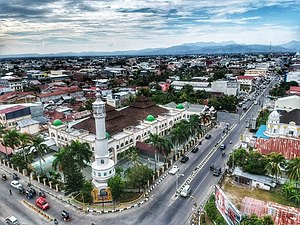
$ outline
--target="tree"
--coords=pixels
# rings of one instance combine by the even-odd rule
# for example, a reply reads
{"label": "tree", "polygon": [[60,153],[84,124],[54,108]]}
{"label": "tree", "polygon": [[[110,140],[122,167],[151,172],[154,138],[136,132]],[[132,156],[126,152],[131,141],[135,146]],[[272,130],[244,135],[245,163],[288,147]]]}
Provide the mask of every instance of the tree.
{"label": "tree", "polygon": [[266,166],[266,169],[271,175],[275,175],[275,181],[277,184],[278,180],[278,175],[280,175],[281,177],[282,173],[280,167],[281,164],[282,166],[285,162],[285,159],[283,155],[276,152],[272,152],[267,156],[268,162]]}
{"label": "tree", "polygon": [[300,180],[300,157],[299,157],[292,159],[288,162],[287,167],[287,174],[289,178],[293,180],[298,181]]}
{"label": "tree", "polygon": [[30,143],[31,143],[31,141],[30,136],[26,133],[20,133],[19,135],[19,139],[23,154],[24,159],[26,164],[26,168],[25,166],[26,169],[28,164],[27,161],[28,161],[27,159],[30,154],[30,148],[28,148]]}
{"label": "tree", "polygon": [[28,168],[27,167],[28,164],[33,162],[33,158],[31,154],[26,155],[26,157],[24,157],[24,154],[20,152],[18,152],[12,156],[10,160],[13,165],[17,166],[22,169]]}
{"label": "tree", "polygon": [[242,148],[238,148],[240,149],[235,149],[230,155],[228,163],[227,163],[229,167],[233,167],[238,166],[242,168],[243,168],[245,164],[248,157],[249,157],[249,153],[244,149]]}
{"label": "tree", "polygon": [[88,143],[82,143],[78,140],[72,140],[70,145],[69,146],[70,151],[70,155],[74,158],[81,169],[82,171],[83,167],[84,169],[85,163],[89,163],[93,154]]}
{"label": "tree", "polygon": [[45,154],[49,149],[47,145],[43,143],[44,141],[44,139],[42,137],[38,136],[34,136],[32,140],[32,144],[39,158],[39,164],[40,170],[40,174],[43,174],[42,163],[41,164],[42,159],[44,162],[45,160],[43,157]]}
{"label": "tree", "polygon": [[250,152],[249,156],[246,161],[243,167],[243,169],[247,172],[254,174],[263,175],[266,173],[266,166],[268,162],[267,158],[260,153],[258,152],[252,152],[254,151]]}
{"label": "tree", "polygon": [[16,130],[15,129],[11,130],[7,130],[3,137],[3,145],[4,143],[6,147],[8,147],[12,148],[12,152],[15,153],[15,148],[19,146],[20,144],[19,137],[20,133]]}
{"label": "tree", "polygon": [[126,175],[127,181],[130,186],[134,188],[138,188],[140,192],[141,188],[144,188],[148,180],[152,179],[153,172],[151,169],[144,165],[137,165],[130,169]]}
{"label": "tree", "polygon": [[[52,168],[56,170],[58,169],[61,172],[63,172],[63,176],[64,174],[64,162],[68,159],[69,155],[69,151],[70,151],[68,147],[62,147],[64,148],[60,148],[59,151],[54,154],[55,159],[53,160],[52,164]],[[62,175],[62,179],[64,182],[64,176],[63,177]]]}
{"label": "tree", "polygon": [[64,169],[65,183],[65,188],[67,192],[71,193],[76,192],[78,193],[83,188],[84,184],[84,179],[79,167],[75,159],[69,156],[66,161],[65,159],[63,162]]}
{"label": "tree", "polygon": [[274,222],[271,217],[272,216],[266,215],[264,217],[260,218],[257,217],[257,215],[253,214],[250,216],[246,215],[242,220],[240,224],[241,225],[273,225],[274,223]]}
{"label": "tree", "polygon": [[114,201],[118,201],[119,200],[121,196],[124,191],[125,187],[125,183],[122,178],[118,175],[117,175],[113,177],[111,177],[108,181],[108,186],[111,188],[112,194]]}
{"label": "tree", "polygon": [[93,185],[91,181],[85,180],[83,183],[83,185],[81,189],[80,190],[80,194],[81,194],[83,199],[82,199],[84,203],[92,203],[93,199],[91,192],[93,189]]}
{"label": "tree", "polygon": [[128,147],[130,148],[126,151],[125,156],[126,159],[131,161],[133,165],[140,165],[140,163],[138,155],[137,148],[132,146],[130,147]]}

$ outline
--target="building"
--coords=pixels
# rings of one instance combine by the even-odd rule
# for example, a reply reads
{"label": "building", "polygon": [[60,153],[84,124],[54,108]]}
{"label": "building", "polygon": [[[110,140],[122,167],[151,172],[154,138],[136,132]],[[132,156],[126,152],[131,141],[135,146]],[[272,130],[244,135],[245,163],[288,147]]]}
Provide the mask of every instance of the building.
{"label": "building", "polygon": [[298,83],[299,86],[300,84],[300,71],[293,71],[295,72],[290,72],[286,74],[286,78],[285,81],[288,82],[294,81]]}
{"label": "building", "polygon": [[300,135],[300,109],[294,109],[289,112],[287,112],[283,111],[281,116],[275,109],[269,116],[266,125],[266,131],[263,133],[267,136],[272,137],[282,136],[299,137]]}
{"label": "building", "polygon": [[258,138],[256,141],[255,146],[256,150],[262,154],[267,155],[273,152],[276,152],[281,154],[287,159],[292,159],[298,157],[300,157],[300,138],[290,137],[286,137],[280,136],[282,137],[275,137],[267,139]]}
{"label": "building", "polygon": [[[208,124],[210,116],[208,115],[215,113],[214,111],[209,111],[206,106],[187,104],[189,103],[177,104],[173,103],[163,106],[158,106],[153,102],[144,96],[138,96],[135,101],[129,106],[122,109],[118,110],[106,104],[106,115],[105,119],[107,136],[109,137],[108,142],[108,147],[110,156],[116,163],[118,154],[125,151],[130,147],[135,146],[137,142],[142,142],[146,140],[150,137],[150,133],[154,133],[162,136],[166,135],[171,128],[177,123],[184,119],[189,119],[190,115],[195,114],[202,116],[203,115],[207,115],[207,120],[203,120],[203,124]],[[63,146],[68,144],[72,140],[78,140],[89,143],[92,149],[95,149],[95,137],[96,133],[95,120],[92,116],[78,120],[66,124],[58,120],[49,125],[49,133],[51,138],[53,138],[58,146]]]}
{"label": "building", "polygon": [[220,92],[226,95],[230,95],[237,96],[238,92],[238,84],[237,82],[229,81],[218,80],[211,83],[211,92]]}
{"label": "building", "polygon": [[300,97],[300,86],[290,86],[290,88],[288,92],[288,95],[299,95]]}
{"label": "building", "polygon": [[211,92],[210,83],[208,82],[198,82],[182,81],[178,81],[176,80],[172,82],[171,85],[175,90],[180,90],[186,85],[191,85],[193,87],[194,91],[200,90],[204,90],[208,92]]}
{"label": "building", "polygon": [[239,85],[239,90],[245,92],[250,93],[252,91],[254,84],[255,76],[238,76],[237,79],[237,81]]}
{"label": "building", "polygon": [[284,97],[280,98],[275,101],[275,108],[273,109],[281,111],[284,110],[288,112],[289,112],[295,109],[300,109],[300,96],[293,95],[293,96]]}
{"label": "building", "polygon": [[4,127],[9,128],[13,128],[17,125],[17,121],[18,122],[25,119],[30,119],[31,117],[30,108],[25,106],[18,105],[3,109],[0,110],[0,122]]}
{"label": "building", "polygon": [[10,76],[6,76],[0,77],[0,86],[4,86],[10,88],[14,91],[23,91],[23,83],[22,78],[20,78],[16,76],[8,75]]}

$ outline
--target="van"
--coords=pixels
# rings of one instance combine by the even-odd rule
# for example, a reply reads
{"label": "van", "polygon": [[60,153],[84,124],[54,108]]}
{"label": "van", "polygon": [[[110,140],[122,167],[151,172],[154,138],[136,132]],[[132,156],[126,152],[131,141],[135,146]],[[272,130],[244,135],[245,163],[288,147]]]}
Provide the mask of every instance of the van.
{"label": "van", "polygon": [[188,197],[191,192],[191,188],[190,185],[185,185],[180,193],[181,196],[184,197]]}

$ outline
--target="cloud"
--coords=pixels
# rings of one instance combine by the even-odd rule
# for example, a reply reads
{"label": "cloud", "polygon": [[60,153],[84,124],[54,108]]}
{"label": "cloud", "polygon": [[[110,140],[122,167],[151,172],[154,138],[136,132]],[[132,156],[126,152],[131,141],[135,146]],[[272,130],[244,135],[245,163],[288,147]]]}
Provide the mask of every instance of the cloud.
{"label": "cloud", "polygon": [[[43,51],[56,51],[60,45],[64,48],[90,48],[96,50],[120,50],[128,48],[159,47],[183,43],[190,40],[194,41],[214,41],[229,38],[236,41],[245,38],[244,34],[251,30],[255,38],[260,42],[260,32],[255,28],[263,26],[266,30],[265,35],[271,38],[266,32],[272,34],[271,27],[280,27],[282,31],[281,39],[285,36],[286,40],[300,36],[299,28],[294,21],[299,21],[300,1],[294,0],[227,0],[223,1],[207,0],[196,1],[192,0],[83,0],[26,0],[26,5],[23,0],[11,0],[7,1],[0,1],[0,38],[6,39],[6,51],[16,51],[24,43],[29,51],[39,51],[33,44],[45,42]],[[273,14],[280,15],[285,15],[285,17],[270,17],[270,12],[265,10],[272,10]],[[235,29],[235,34],[229,34]],[[277,39],[274,35],[272,42]],[[273,24],[267,26],[263,24]]]}

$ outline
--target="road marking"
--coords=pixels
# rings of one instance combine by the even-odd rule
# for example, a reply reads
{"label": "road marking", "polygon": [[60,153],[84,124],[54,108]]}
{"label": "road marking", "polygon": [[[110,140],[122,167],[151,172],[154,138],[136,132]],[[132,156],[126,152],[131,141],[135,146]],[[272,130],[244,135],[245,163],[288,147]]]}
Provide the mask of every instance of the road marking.
{"label": "road marking", "polygon": [[210,173],[207,173],[205,177],[203,179],[198,185],[194,192],[193,191],[192,196],[194,196],[194,194],[196,191],[200,186],[206,178],[209,174],[210,176]]}
{"label": "road marking", "polygon": [[167,190],[166,188],[161,194],[164,194]]}

